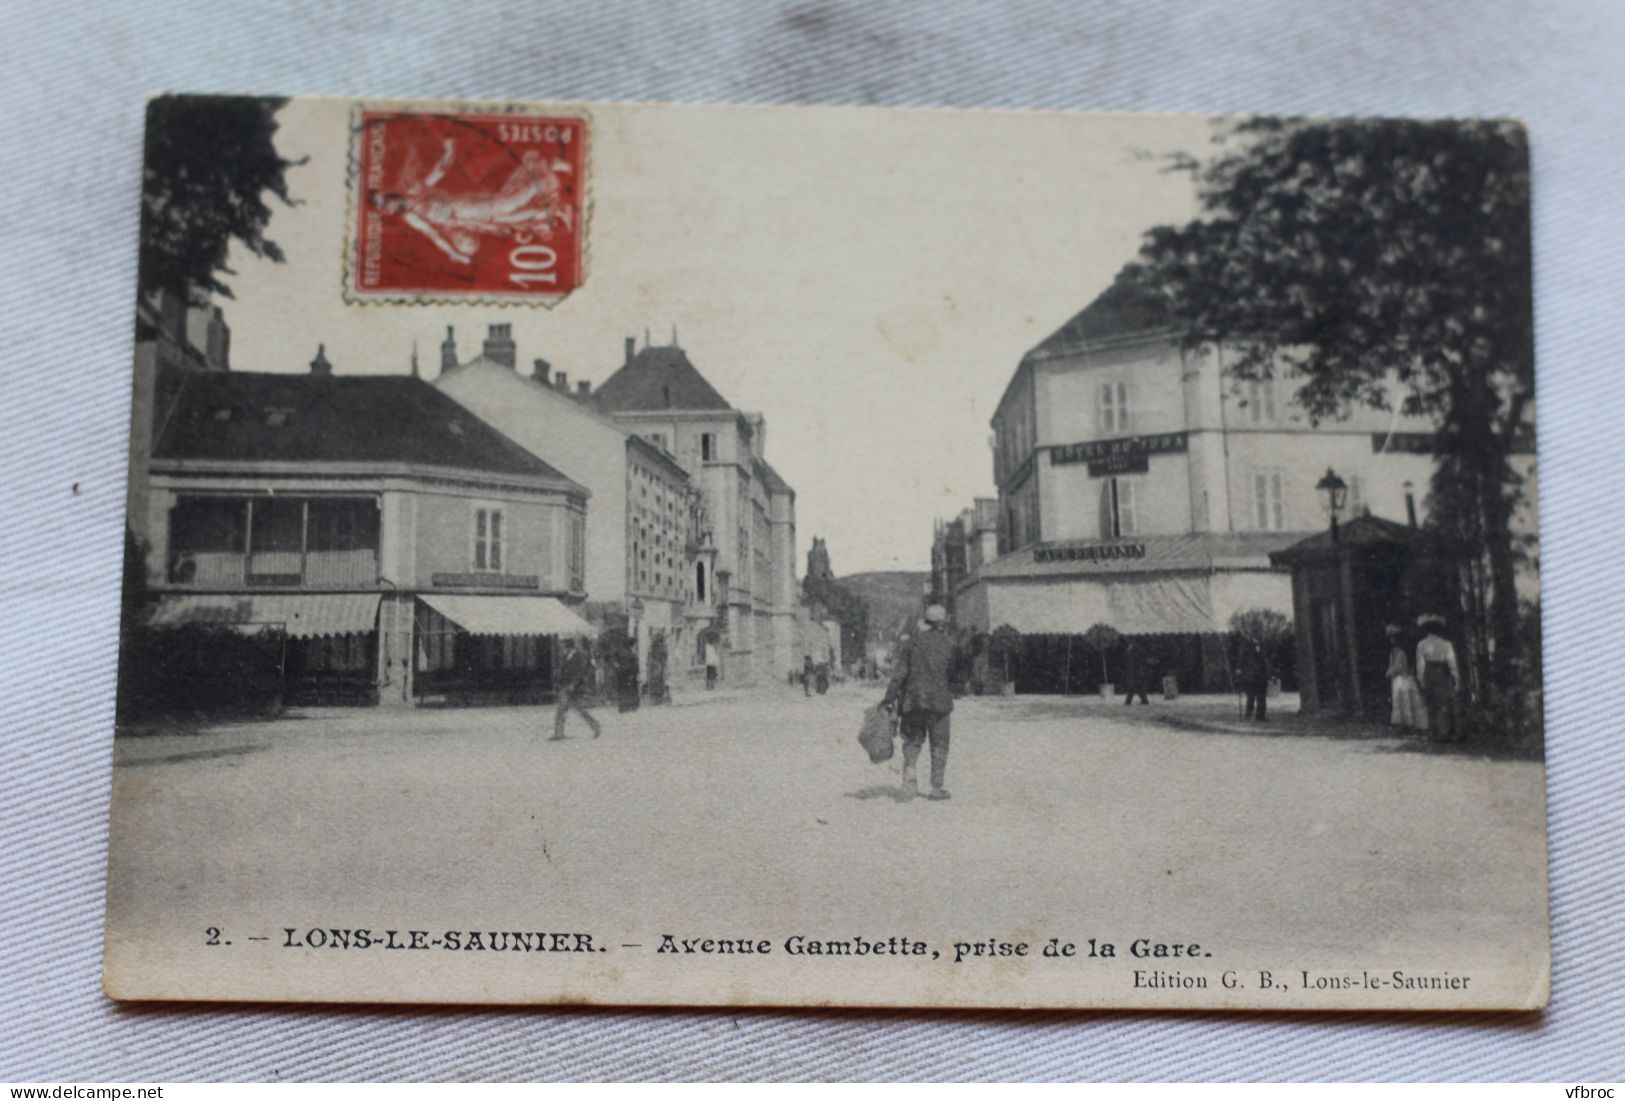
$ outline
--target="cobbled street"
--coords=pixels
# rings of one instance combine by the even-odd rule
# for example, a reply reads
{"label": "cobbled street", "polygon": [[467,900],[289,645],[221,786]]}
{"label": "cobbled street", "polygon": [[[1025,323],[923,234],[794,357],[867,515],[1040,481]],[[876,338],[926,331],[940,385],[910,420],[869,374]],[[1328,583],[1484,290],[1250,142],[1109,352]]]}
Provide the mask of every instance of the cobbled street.
{"label": "cobbled street", "polygon": [[[1388,945],[1404,945],[1411,959],[1477,945],[1541,944],[1540,885],[1519,880],[1544,875],[1540,765],[1416,753],[1378,729],[1313,732],[1284,698],[1269,732],[1241,732],[1233,700],[1202,696],[1129,708],[1114,700],[1045,698],[965,699],[954,712],[948,802],[898,800],[899,760],[872,766],[854,740],[864,706],[879,698],[879,686],[838,685],[827,697],[804,698],[799,689],[701,694],[628,714],[597,708],[605,733],[595,741],[574,716],[565,742],[549,742],[551,708],[326,711],[118,739],[111,906],[177,958],[272,950],[292,927],[585,930],[615,951],[652,952],[665,932],[679,937],[928,936],[933,941],[1074,939],[1198,941],[1213,950],[1212,967],[1240,965],[1278,944],[1283,926],[1327,957],[1383,964]],[[219,913],[264,915],[262,928],[221,930],[231,947],[205,945]]]}

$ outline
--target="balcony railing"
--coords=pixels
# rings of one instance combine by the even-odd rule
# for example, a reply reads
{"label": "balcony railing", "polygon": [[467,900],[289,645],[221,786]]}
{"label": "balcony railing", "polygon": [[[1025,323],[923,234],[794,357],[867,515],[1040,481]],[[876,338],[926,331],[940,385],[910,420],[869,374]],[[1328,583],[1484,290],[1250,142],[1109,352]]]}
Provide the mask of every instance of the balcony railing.
{"label": "balcony railing", "polygon": [[296,551],[255,552],[251,555],[235,552],[179,552],[173,555],[169,575],[171,583],[201,588],[210,587],[314,588],[321,589],[372,587],[378,582],[378,557],[375,549],[360,549],[300,552]]}

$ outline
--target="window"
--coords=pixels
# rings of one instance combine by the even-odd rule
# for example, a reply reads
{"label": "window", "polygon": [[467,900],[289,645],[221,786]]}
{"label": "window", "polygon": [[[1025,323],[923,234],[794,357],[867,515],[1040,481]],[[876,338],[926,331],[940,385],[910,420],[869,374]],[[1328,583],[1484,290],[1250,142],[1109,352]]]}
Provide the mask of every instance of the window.
{"label": "window", "polygon": [[479,507],[475,509],[474,532],[473,565],[474,571],[491,572],[503,572],[503,544],[504,532],[503,513],[500,508]]}
{"label": "window", "polygon": [[1265,472],[1253,474],[1253,517],[1255,530],[1286,530],[1283,478],[1279,472]]}
{"label": "window", "polygon": [[716,437],[714,433],[700,433],[700,456],[702,461],[713,461],[717,458],[716,447]]}
{"label": "window", "polygon": [[1109,478],[1102,487],[1100,529],[1101,538],[1112,538],[1136,534],[1140,531],[1137,513],[1137,481],[1125,478]]}
{"label": "window", "polygon": [[1127,433],[1130,429],[1130,413],[1128,397],[1128,385],[1126,381],[1102,382],[1098,388],[1098,427],[1101,435],[1117,435]]}
{"label": "window", "polygon": [[1265,379],[1249,381],[1246,388],[1246,399],[1249,422],[1254,425],[1270,424],[1276,422],[1277,416],[1273,380]]}
{"label": "window", "polygon": [[584,570],[585,548],[584,518],[581,514],[571,512],[568,522],[568,563],[570,586],[573,591],[584,589]]}

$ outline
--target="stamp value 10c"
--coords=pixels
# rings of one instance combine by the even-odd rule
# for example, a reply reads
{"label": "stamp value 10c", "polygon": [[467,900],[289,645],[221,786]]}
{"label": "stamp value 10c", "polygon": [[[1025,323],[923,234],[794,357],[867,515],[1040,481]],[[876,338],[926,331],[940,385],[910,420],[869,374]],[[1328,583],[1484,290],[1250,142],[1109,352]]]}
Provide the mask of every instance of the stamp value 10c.
{"label": "stamp value 10c", "polygon": [[350,300],[493,301],[553,302],[581,284],[587,127],[584,117],[364,110],[357,113],[352,164],[354,179],[353,230],[344,290]]}

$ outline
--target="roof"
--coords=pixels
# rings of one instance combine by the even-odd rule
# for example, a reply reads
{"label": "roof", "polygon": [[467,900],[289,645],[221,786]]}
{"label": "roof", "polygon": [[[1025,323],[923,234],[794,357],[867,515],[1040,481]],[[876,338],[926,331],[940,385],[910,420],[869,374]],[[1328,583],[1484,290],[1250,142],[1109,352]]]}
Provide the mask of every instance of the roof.
{"label": "roof", "polygon": [[1049,541],[1029,546],[999,557],[981,568],[980,579],[1024,578],[1176,571],[1209,571],[1217,569],[1269,569],[1272,553],[1303,539],[1303,534],[1258,532],[1241,534],[1197,533],[1134,536],[1111,539]]}
{"label": "roof", "polygon": [[731,406],[691,363],[682,349],[675,346],[644,347],[626,364],[596,389],[592,396],[598,407],[611,412],[626,412],[664,410],[731,410]]}
{"label": "roof", "polygon": [[1140,267],[1131,263],[1119,271],[1112,284],[1081,311],[1022,356],[997,405],[1001,412],[1018,379],[1036,361],[1073,355],[1128,337],[1168,332],[1174,325],[1174,318],[1161,295],[1145,281]]}
{"label": "roof", "polygon": [[754,464],[754,473],[763,483],[770,493],[794,496],[794,491],[776,471],[772,466],[762,459],[755,459]]}
{"label": "roof", "polygon": [[305,374],[224,372],[187,374],[179,384],[172,411],[162,415],[162,427],[153,447],[153,459],[321,463],[403,463],[543,478],[575,486],[564,475],[420,379],[402,376],[320,376]]}
{"label": "roof", "polygon": [[1027,353],[1029,357],[1045,358],[1081,351],[1104,342],[1133,335],[1164,330],[1173,325],[1173,318],[1161,295],[1143,281],[1136,266],[1130,265],[1119,272],[1113,283],[1087,306]]}
{"label": "roof", "polygon": [[1365,514],[1339,525],[1337,541],[1333,541],[1329,528],[1270,553],[1272,562],[1287,565],[1331,556],[1341,550],[1352,548],[1367,551],[1418,547],[1432,541],[1432,537],[1420,529],[1369,514]]}
{"label": "roof", "polygon": [[635,433],[625,433],[628,448],[641,451],[644,456],[665,466],[669,472],[686,482],[690,480],[688,472],[676,458],[664,448]]}

